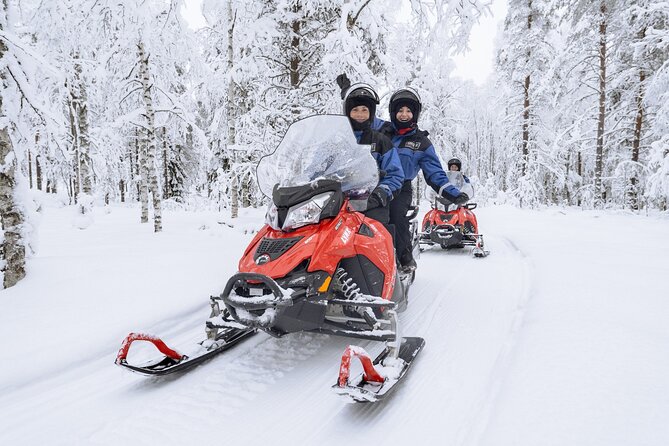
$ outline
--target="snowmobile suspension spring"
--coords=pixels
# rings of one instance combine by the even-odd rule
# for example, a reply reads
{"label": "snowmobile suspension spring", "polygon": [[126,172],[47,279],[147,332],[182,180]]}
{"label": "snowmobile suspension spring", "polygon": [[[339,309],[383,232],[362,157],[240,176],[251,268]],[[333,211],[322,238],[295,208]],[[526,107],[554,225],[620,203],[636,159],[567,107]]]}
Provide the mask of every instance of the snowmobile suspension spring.
{"label": "snowmobile suspension spring", "polygon": [[342,268],[338,268],[335,274],[335,278],[343,295],[348,299],[354,299],[360,295],[361,293],[360,289],[357,285],[352,278],[348,277],[348,273]]}

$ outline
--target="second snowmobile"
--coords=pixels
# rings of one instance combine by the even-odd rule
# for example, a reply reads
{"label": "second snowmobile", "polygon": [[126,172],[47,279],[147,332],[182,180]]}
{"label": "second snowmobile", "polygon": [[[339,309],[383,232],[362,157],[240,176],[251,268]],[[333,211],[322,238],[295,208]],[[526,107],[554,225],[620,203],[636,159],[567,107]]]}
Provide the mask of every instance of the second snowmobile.
{"label": "second snowmobile", "polygon": [[[422,231],[419,235],[419,242],[421,246],[430,246],[437,245],[446,250],[461,248],[472,246],[472,254],[476,257],[486,257],[489,253],[484,246],[483,235],[479,233],[478,224],[476,216],[472,211],[477,207],[476,203],[470,202],[460,205],[456,205],[442,197],[436,197],[431,210],[426,213],[422,222]],[[471,198],[473,195],[473,188],[465,182],[462,173],[458,171],[448,171],[449,181],[461,190],[465,191]]]}
{"label": "second snowmobile", "polygon": [[[307,331],[352,337],[384,342],[387,346],[374,361],[361,347],[350,346],[343,355],[335,392],[360,402],[380,400],[401,379],[424,344],[423,338],[401,338],[397,314],[406,308],[413,274],[404,274],[397,269],[391,236],[382,224],[360,213],[366,203],[366,197],[379,181],[376,163],[367,150],[356,143],[346,116],[325,115],[307,118],[292,124],[275,153],[262,159],[257,168],[258,183],[262,192],[272,200],[266,215],[266,223],[249,244],[239,262],[239,271],[229,279],[222,293],[211,298],[211,316],[206,322],[206,338],[197,357],[183,355],[169,348],[157,338],[145,335],[134,335],[136,339],[153,341],[165,356],[159,361],[144,366],[130,365],[127,359],[128,348],[135,339],[128,337],[117,359],[118,365],[146,374],[168,373],[204,356],[217,353],[260,330],[276,337],[302,331]],[[349,379],[349,365],[352,357],[359,357],[365,372],[355,379]]]}

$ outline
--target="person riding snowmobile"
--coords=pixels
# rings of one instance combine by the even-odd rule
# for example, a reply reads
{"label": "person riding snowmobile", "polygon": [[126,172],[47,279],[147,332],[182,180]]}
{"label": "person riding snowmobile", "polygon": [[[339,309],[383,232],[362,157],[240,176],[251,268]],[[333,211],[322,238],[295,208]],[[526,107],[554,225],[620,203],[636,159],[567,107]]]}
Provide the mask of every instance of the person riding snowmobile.
{"label": "person riding snowmobile", "polygon": [[[365,213],[368,217],[376,219],[388,227],[389,221],[389,204],[394,196],[402,187],[404,176],[401,163],[396,150],[388,137],[371,129],[372,119],[375,115],[377,105],[379,101],[378,96],[371,86],[364,84],[357,84],[347,89],[344,98],[344,113],[348,117],[358,143],[371,145],[372,155],[376,161],[380,174],[380,180],[378,185],[369,196]],[[394,230],[389,229],[392,235]]]}
{"label": "person riding snowmobile", "polygon": [[[462,162],[457,158],[452,158],[447,161],[448,171],[446,172],[450,182],[468,196],[470,200],[474,195],[474,189],[469,178],[461,172]],[[447,210],[450,205],[455,203],[450,200],[442,196],[440,196],[436,199],[443,204]]]}
{"label": "person riding snowmobile", "polygon": [[389,104],[389,112],[391,121],[382,125],[380,131],[390,137],[393,144],[397,149],[404,172],[405,180],[399,195],[391,204],[390,211],[390,222],[395,225],[398,242],[398,253],[401,265],[406,269],[413,269],[417,266],[412,253],[410,223],[406,216],[412,200],[412,187],[411,182],[421,169],[426,181],[439,195],[455,203],[464,203],[468,200],[468,196],[450,183],[447,175],[444,171],[433,144],[428,138],[428,132],[420,130],[417,125],[422,107],[420,97],[412,88],[404,88],[397,91],[391,96]]}
{"label": "person riding snowmobile", "polygon": [[[429,132],[419,130],[417,124],[422,105],[418,95],[413,89],[400,89],[391,96],[389,107],[390,123],[375,116],[370,127],[388,136],[393,144],[397,149],[404,173],[404,184],[390,205],[390,222],[395,228],[395,236],[396,249],[400,263],[405,270],[415,269],[416,263],[413,258],[411,242],[410,223],[407,217],[407,212],[411,205],[412,197],[411,181],[416,177],[418,170],[422,169],[427,182],[439,195],[458,203],[464,203],[468,200],[468,196],[450,184],[432,144],[427,137]],[[343,99],[352,84],[344,72],[338,76],[336,80],[341,90],[341,95]],[[404,112],[399,116],[400,108]]]}

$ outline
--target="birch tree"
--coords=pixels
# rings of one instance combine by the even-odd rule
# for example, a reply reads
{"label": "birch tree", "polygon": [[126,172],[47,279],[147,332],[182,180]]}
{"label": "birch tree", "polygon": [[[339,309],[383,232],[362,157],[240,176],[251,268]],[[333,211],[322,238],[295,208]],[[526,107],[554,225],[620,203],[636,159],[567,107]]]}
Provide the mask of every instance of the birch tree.
{"label": "birch tree", "polygon": [[[35,51],[31,45],[14,32],[13,21],[13,8],[8,0],[4,0],[0,6],[0,215],[2,226],[1,267],[4,288],[13,286],[25,276],[25,260],[31,234],[31,226],[26,216],[26,205],[28,201],[26,194],[24,180],[18,167],[24,160],[28,151],[26,144],[34,144],[30,123],[37,119],[50,132],[56,131],[62,124],[50,106],[48,99],[38,94],[37,84],[50,85],[63,79],[45,58]],[[30,133],[31,138],[20,137]]]}

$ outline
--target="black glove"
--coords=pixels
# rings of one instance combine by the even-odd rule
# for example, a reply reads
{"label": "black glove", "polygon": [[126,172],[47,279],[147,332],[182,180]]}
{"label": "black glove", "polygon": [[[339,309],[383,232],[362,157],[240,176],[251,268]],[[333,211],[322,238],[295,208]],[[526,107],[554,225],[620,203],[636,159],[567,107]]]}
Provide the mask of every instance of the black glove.
{"label": "black glove", "polygon": [[462,192],[452,201],[456,204],[459,205],[466,203],[469,199],[469,197],[466,193]]}
{"label": "black glove", "polygon": [[344,99],[345,94],[351,85],[350,81],[345,73],[343,73],[338,76],[337,75],[336,81],[341,90],[341,98]]}
{"label": "black glove", "polygon": [[388,196],[384,189],[380,187],[376,187],[372,192],[368,198],[366,210],[368,210],[379,207],[385,207],[388,203]]}

